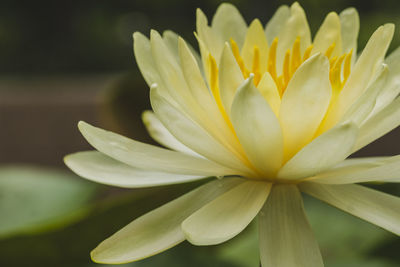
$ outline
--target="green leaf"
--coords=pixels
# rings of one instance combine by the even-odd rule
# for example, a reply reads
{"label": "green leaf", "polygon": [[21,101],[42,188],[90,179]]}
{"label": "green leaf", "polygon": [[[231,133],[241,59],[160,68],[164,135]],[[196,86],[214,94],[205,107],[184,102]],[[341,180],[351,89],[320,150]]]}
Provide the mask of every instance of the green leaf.
{"label": "green leaf", "polygon": [[3,238],[18,234],[32,233],[64,226],[82,217],[88,210],[84,207],[95,193],[95,185],[60,171],[40,169],[36,167],[18,166],[5,167],[0,169],[0,238]]}

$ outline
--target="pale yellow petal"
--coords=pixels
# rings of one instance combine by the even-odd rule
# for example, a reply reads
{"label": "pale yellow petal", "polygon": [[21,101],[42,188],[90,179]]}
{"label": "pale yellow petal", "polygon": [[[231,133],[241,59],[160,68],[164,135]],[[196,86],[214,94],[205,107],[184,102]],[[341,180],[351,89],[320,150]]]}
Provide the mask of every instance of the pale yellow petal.
{"label": "pale yellow petal", "polygon": [[139,260],[161,252],[170,248],[184,241],[185,237],[181,229],[181,224],[187,217],[200,208],[220,195],[229,190],[241,182],[239,179],[224,179],[214,181],[206,184],[164,205],[138,218],[98,245],[91,253],[92,260],[98,263],[115,264],[125,263]]}
{"label": "pale yellow petal", "polygon": [[376,225],[394,233],[400,236],[400,198],[355,184],[347,185],[325,185],[313,183],[305,183],[300,185],[301,190],[306,193],[342,210],[360,218]]}
{"label": "pale yellow petal", "polygon": [[264,182],[246,181],[229,191],[221,195],[188,217],[182,224],[182,228],[188,241],[196,245],[213,245],[221,243],[232,238],[241,232],[254,218],[258,213],[264,204],[270,191],[271,184]]}
{"label": "pale yellow petal", "polygon": [[325,53],[330,46],[334,44],[335,46],[333,50],[331,55],[332,57],[336,56],[340,56],[342,53],[341,27],[341,23],[339,17],[336,12],[330,12],[326,17],[315,36],[313,43],[313,48],[312,53]]}
{"label": "pale yellow petal", "polygon": [[336,165],[350,155],[358,134],[358,128],[353,124],[352,123],[339,125],[326,132],[315,139],[296,154],[282,167],[278,173],[278,178],[291,180],[315,175]]}
{"label": "pale yellow petal", "polygon": [[179,151],[193,156],[200,156],[192,150],[180,142],[169,132],[152,111],[147,110],[142,113],[142,119],[147,130],[151,137],[156,141],[162,145],[173,150]]}
{"label": "pale yellow petal", "polygon": [[315,133],[328,107],[332,91],[329,79],[329,63],[327,59],[324,55],[319,54],[314,56],[302,64],[293,76],[289,83],[287,88],[283,95],[279,115],[284,137],[285,153],[285,158],[288,159],[313,139]]}
{"label": "pale yellow petal", "polygon": [[261,260],[262,267],[282,266],[287,267],[323,267],[323,263],[317,242],[306,217],[301,194],[295,185],[277,185],[272,188],[270,195],[259,216],[259,244]]}
{"label": "pale yellow petal", "polygon": [[232,109],[231,118],[237,135],[249,159],[258,170],[260,170],[265,178],[273,177],[281,166],[283,158],[283,140],[282,133],[279,122],[272,110],[261,94],[253,84],[253,78],[251,77],[239,88],[232,105]]}
{"label": "pale yellow petal", "polygon": [[344,10],[339,14],[341,25],[342,53],[348,53],[353,50],[353,54],[352,61],[354,62],[356,58],[357,52],[357,42],[359,30],[359,16],[357,10],[354,8],[348,8]]}
{"label": "pale yellow petal", "polygon": [[229,3],[222,3],[217,9],[212,21],[212,27],[215,33],[219,35],[223,42],[229,41],[231,37],[236,43],[237,43],[239,47],[242,47],[247,28],[247,24],[240,13],[235,6]]}
{"label": "pale yellow petal", "polygon": [[267,23],[265,28],[265,32],[267,39],[270,45],[272,43],[273,39],[279,35],[290,16],[290,8],[286,5],[281,5],[275,12],[271,19]]}
{"label": "pale yellow petal", "polygon": [[250,25],[247,31],[246,36],[243,47],[241,51],[241,55],[247,69],[252,70],[254,60],[254,56],[255,46],[258,50],[259,62],[259,71],[262,73],[266,72],[268,64],[267,65],[269,47],[264,31],[263,27],[261,23],[258,19],[255,19]]}
{"label": "pale yellow petal", "polygon": [[275,82],[269,72],[266,72],[261,79],[258,85],[257,84],[257,88],[263,96],[277,117],[279,117],[279,111],[281,103],[281,100],[278,89],[275,83]]}

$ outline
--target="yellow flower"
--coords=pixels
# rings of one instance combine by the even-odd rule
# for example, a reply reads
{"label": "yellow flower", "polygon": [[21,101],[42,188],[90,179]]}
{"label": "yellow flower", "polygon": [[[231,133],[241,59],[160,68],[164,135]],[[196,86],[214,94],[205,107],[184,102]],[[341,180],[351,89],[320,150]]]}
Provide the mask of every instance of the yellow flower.
{"label": "yellow flower", "polygon": [[400,100],[397,96],[400,90],[400,49],[384,60],[394,29],[392,24],[383,25],[374,32],[363,51],[357,56],[357,41],[359,22],[357,11],[351,8],[339,13],[329,12],[312,41],[305,13],[297,2],[290,7],[281,6],[264,28],[257,18],[248,27],[236,8],[229,4],[220,5],[210,25],[202,12],[197,10],[197,38],[200,49],[200,56],[181,38],[169,31],[161,35],[153,30],[149,39],[140,33],[134,33],[134,52],[141,71],[150,88],[150,97],[153,111],[144,111],[143,118],[151,136],[169,150],[141,143],[113,133],[79,122],[79,128],[83,135],[97,151],[81,152],[67,156],[64,161],[76,173],[88,179],[111,185],[134,188],[188,182],[213,176],[217,178],[139,218],[100,244],[92,253],[93,261],[105,263],[120,263],[138,260],[163,251],[185,240],[197,245],[212,245],[221,243],[237,235],[257,216],[259,223],[259,243],[262,267],[323,266],[322,257],[304,213],[301,191],[394,233],[400,235],[400,199],[356,184],[371,181],[400,182],[400,156],[346,159],[351,154],[400,125]]}

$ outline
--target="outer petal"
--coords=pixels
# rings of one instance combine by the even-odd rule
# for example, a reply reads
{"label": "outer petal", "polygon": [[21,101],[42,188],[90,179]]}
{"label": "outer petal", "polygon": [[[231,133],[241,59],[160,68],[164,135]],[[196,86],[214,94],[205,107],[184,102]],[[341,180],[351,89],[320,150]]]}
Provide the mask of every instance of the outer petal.
{"label": "outer petal", "polygon": [[71,154],[65,157],[64,161],[69,168],[79,175],[85,178],[96,182],[120,187],[133,188],[149,187],[154,186],[181,183],[194,181],[207,177],[189,175],[185,175],[170,173],[152,172],[132,167],[119,161],[117,161],[97,151],[87,151]]}
{"label": "outer petal", "polygon": [[231,106],[237,89],[244,81],[243,75],[239,67],[233,54],[231,49],[228,44],[225,44],[222,54],[219,66],[219,86],[221,95],[221,99],[224,105],[227,114],[230,114]]}
{"label": "outer petal", "polygon": [[242,181],[238,179],[224,179],[208,183],[166,204],[138,218],[104,241],[92,251],[91,256],[93,260],[99,263],[116,264],[129,262],[139,260],[161,252],[182,242],[185,238],[180,226],[183,220],[191,214],[210,201],[232,188]]}
{"label": "outer petal", "polygon": [[232,111],[231,118],[237,135],[249,159],[257,169],[262,171],[263,175],[273,177],[282,164],[283,154],[283,140],[282,133],[279,122],[277,118],[268,104],[253,83],[253,78],[251,77],[239,88],[232,105]]}
{"label": "outer petal", "polygon": [[280,110],[280,120],[284,136],[285,152],[285,158],[287,159],[291,157],[305,145],[311,141],[328,107],[332,91],[329,79],[329,62],[325,56],[320,54],[314,56],[301,65],[295,73],[289,83],[286,90],[283,95]]}
{"label": "outer petal", "polygon": [[316,239],[315,239],[305,214],[301,194],[295,185],[278,185],[273,187],[269,197],[259,216],[259,235],[261,262],[263,267],[281,266],[290,267],[314,267],[323,266],[323,262]]}
{"label": "outer petal", "polygon": [[348,79],[339,96],[338,100],[329,111],[327,115],[322,129],[328,129],[340,120],[340,119],[349,108],[362,94],[366,89],[371,80],[376,76],[377,71],[380,67],[388,47],[393,36],[394,28],[393,24],[387,24],[378,28],[371,37],[361,55],[357,61]]}
{"label": "outer petal", "polygon": [[180,142],[169,132],[152,111],[147,110],[142,113],[142,119],[147,130],[151,137],[156,141],[162,145],[173,150],[179,151],[187,154],[195,156],[199,156],[199,155]]}
{"label": "outer petal", "polygon": [[367,145],[382,136],[389,132],[395,128],[400,125],[400,98],[398,98],[383,109],[381,111],[370,118],[364,123],[360,129],[358,138],[356,143],[353,149],[353,153],[354,152]]}
{"label": "outer petal", "polygon": [[358,99],[343,116],[342,121],[351,121],[355,123],[360,126],[371,113],[373,110],[377,100],[377,96],[384,86],[386,82],[389,72],[387,66],[383,66],[382,71],[378,74],[377,78],[368,88]]}
{"label": "outer petal", "polygon": [[355,60],[357,53],[357,41],[359,30],[359,16],[357,10],[354,8],[347,8],[340,13],[339,18],[340,16],[341,28],[342,50],[343,53],[349,53],[353,49],[353,55],[355,55],[351,58]]}
{"label": "outer petal", "polygon": [[182,224],[182,228],[188,241],[196,245],[212,245],[221,243],[232,238],[242,231],[253,219],[258,213],[264,204],[271,188],[271,184],[264,182],[246,181],[210,202],[187,218]]}
{"label": "outer petal", "polygon": [[334,12],[330,12],[326,17],[324,21],[320,27],[314,39],[313,44],[313,48],[312,53],[319,53],[317,52],[323,53],[333,44],[335,44],[335,48],[332,52],[332,56],[340,56],[342,53],[341,27],[341,23],[338,15]]}
{"label": "outer petal", "polygon": [[272,17],[267,23],[265,28],[265,32],[267,39],[270,45],[272,43],[273,39],[279,35],[290,16],[290,8],[286,5],[281,5],[276,11]]}
{"label": "outer petal", "polygon": [[348,184],[366,182],[376,181],[395,182],[400,182],[400,156],[395,156],[393,157],[386,158],[383,160],[376,160],[379,161],[374,164],[374,161],[368,163],[360,164],[353,166],[349,166],[330,171],[318,175],[313,177],[312,181],[317,183],[328,184]]}
{"label": "outer petal", "polygon": [[398,48],[393,52],[389,56],[385,61],[389,69],[389,73],[387,79],[387,80],[378,97],[372,114],[376,114],[390,103],[399,95],[400,91],[400,48]]}
{"label": "outer petal", "polygon": [[208,160],[187,155],[182,153],[164,149],[132,140],[126,137],[98,128],[92,126],[82,121],[78,125],[79,129],[88,142],[99,151],[115,159],[131,166],[153,171],[166,172],[170,172],[189,175],[220,176],[228,175],[234,173],[234,171]]}
{"label": "outer petal", "polygon": [[299,185],[302,191],[325,202],[362,219],[379,226],[400,236],[400,198],[384,193],[358,185],[324,185],[312,183],[306,183]]}
{"label": "outer petal", "polygon": [[223,42],[229,41],[230,38],[233,38],[240,48],[242,46],[247,27],[246,23],[240,13],[234,5],[227,3],[222,3],[218,8],[213,18],[212,23],[212,27],[215,33],[219,35]]}
{"label": "outer petal", "polygon": [[349,123],[347,124],[343,124],[331,129],[315,139],[301,150],[282,167],[278,173],[278,177],[284,179],[296,179],[314,175],[329,168],[342,161],[348,156],[349,156],[356,140],[358,129],[354,124]]}
{"label": "outer petal", "polygon": [[189,119],[183,114],[181,113],[158,94],[156,88],[152,88],[150,97],[153,109],[159,118],[167,128],[178,140],[198,153],[210,159],[223,165],[232,167],[236,174],[249,174],[250,170],[231,152],[213,138],[197,124]]}
{"label": "outer petal", "polygon": [[304,11],[300,5],[296,1],[290,8],[291,15],[281,30],[278,36],[279,43],[277,49],[277,70],[282,70],[283,62],[285,54],[288,49],[291,49],[294,42],[297,37],[300,37],[301,41],[301,45],[300,49],[302,54],[311,43],[311,35],[306,16]]}

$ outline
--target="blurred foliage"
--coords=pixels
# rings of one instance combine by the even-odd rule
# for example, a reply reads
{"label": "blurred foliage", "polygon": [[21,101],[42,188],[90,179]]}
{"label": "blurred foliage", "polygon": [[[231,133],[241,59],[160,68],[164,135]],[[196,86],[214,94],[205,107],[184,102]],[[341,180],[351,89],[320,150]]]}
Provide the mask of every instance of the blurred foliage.
{"label": "blurred foliage", "polygon": [[[195,10],[199,7],[211,18],[221,0],[192,1],[174,0],[167,1],[157,0],[136,1],[130,0],[122,0],[56,1],[44,0],[40,1],[16,0],[2,0],[0,6],[0,73],[18,74],[49,73],[78,73],[121,71],[134,69],[137,76],[139,75],[135,66],[132,50],[132,33],[137,30],[147,34],[152,27],[160,32],[170,28],[184,37],[196,47],[193,31],[195,27]],[[393,0],[341,0],[333,1],[299,0],[306,11],[312,32],[315,33],[326,14],[332,10],[338,12],[349,6],[354,6],[360,11],[361,23],[359,45],[364,46],[372,32],[380,25],[387,22],[393,22],[400,26],[400,18],[398,14],[400,2]],[[233,0],[228,2],[236,4],[249,24],[254,17],[260,18],[265,24],[279,5],[290,4],[294,1],[282,0]],[[396,33],[391,48],[397,47],[400,42],[400,35]]]}
{"label": "blurred foliage", "polygon": [[4,238],[19,234],[27,234],[47,231],[51,229],[61,228],[81,218],[87,213],[89,201],[94,197],[96,186],[93,184],[77,178],[73,175],[58,171],[52,170],[46,170],[35,167],[18,166],[14,166],[0,168],[0,238]]}

